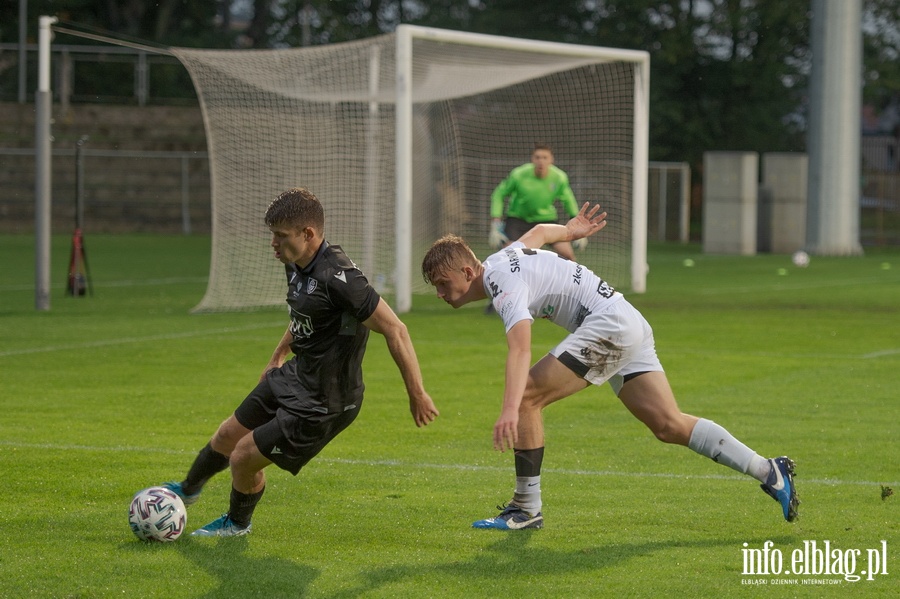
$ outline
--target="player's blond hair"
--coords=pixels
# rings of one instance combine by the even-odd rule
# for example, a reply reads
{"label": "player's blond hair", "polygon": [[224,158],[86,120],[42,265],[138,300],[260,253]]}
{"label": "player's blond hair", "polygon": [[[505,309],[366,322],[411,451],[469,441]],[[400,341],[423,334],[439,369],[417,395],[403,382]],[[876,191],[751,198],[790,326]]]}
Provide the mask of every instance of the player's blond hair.
{"label": "player's blond hair", "polygon": [[460,269],[466,266],[476,268],[481,264],[464,239],[456,235],[448,234],[435,241],[424,257],[422,264],[422,272],[424,280],[430,284],[437,278],[456,269]]}

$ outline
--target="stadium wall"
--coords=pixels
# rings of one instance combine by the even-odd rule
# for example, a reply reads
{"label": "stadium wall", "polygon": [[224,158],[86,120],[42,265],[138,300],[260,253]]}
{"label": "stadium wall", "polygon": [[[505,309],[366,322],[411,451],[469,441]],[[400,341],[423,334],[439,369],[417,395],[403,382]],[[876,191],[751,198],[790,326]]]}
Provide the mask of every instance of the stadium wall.
{"label": "stadium wall", "polygon": [[[80,139],[87,138],[82,146],[84,219],[85,230],[93,232],[144,232],[167,233],[189,232],[208,233],[210,229],[210,192],[205,131],[199,107],[95,105],[80,104],[53,115],[52,219],[54,232],[68,231],[74,222],[76,195],[76,148]],[[0,233],[31,233],[34,229],[34,109],[32,104],[0,103]]]}

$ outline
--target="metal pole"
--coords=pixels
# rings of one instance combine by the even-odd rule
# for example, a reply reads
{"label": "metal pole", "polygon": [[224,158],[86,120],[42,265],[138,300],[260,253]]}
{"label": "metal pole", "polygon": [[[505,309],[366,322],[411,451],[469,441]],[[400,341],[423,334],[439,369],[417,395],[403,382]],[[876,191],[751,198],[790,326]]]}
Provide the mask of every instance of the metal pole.
{"label": "metal pole", "polygon": [[27,52],[26,48],[27,38],[27,0],[19,0],[19,27],[18,31],[19,35],[18,59],[19,61],[18,84],[18,104],[25,104],[27,96],[26,90],[27,84]]}
{"label": "metal pole", "polygon": [[50,65],[51,25],[57,21],[57,17],[41,16],[39,20],[39,51],[38,88],[35,95],[35,155],[36,167],[35,192],[35,309],[45,311],[50,309],[50,245],[51,223],[51,139],[50,128],[52,97],[50,87]]}
{"label": "metal pole", "polygon": [[69,114],[70,108],[70,102],[74,87],[73,60],[68,49],[64,47],[59,55],[60,60],[58,68],[58,98],[60,102],[59,109],[59,113],[65,115]]}
{"label": "metal pole", "polygon": [[301,29],[301,47],[307,47],[311,45],[311,18],[313,9],[309,0],[306,0],[302,9],[300,9]]}
{"label": "metal pole", "polygon": [[189,179],[188,156],[182,156],[181,161],[181,186],[182,208],[182,226],[184,235],[191,235],[191,229],[189,199]]}
{"label": "metal pole", "polygon": [[647,262],[647,228],[648,218],[647,203],[649,140],[649,56],[645,55],[642,61],[635,65],[635,73],[634,92],[635,96],[632,188],[633,196],[631,282],[631,292],[636,293],[646,292]]}
{"label": "metal pole", "polygon": [[396,147],[396,271],[395,276],[396,312],[401,313],[410,312],[412,302],[411,281],[412,187],[412,93],[412,30],[406,25],[399,25],[396,29],[396,101],[395,105]]}
{"label": "metal pole", "polygon": [[658,241],[666,241],[667,215],[667,193],[668,171],[668,165],[661,165],[659,172],[659,193],[658,200],[659,204],[658,209],[658,233],[657,235]]}
{"label": "metal pole", "polygon": [[84,135],[76,142],[76,208],[75,223],[76,229],[83,229],[84,219],[84,158],[83,145],[88,140],[88,136]]}
{"label": "metal pole", "polygon": [[812,63],[810,81],[810,112],[808,138],[809,157],[806,243],[808,252],[820,255],[857,255],[863,252],[859,239],[860,157],[860,137],[859,120],[861,97],[862,43],[861,22],[862,0],[813,0],[811,28]]}
{"label": "metal pole", "polygon": [[145,106],[149,95],[149,70],[147,60],[147,56],[145,52],[139,52],[138,55],[135,75],[136,79],[135,84],[136,87],[135,92],[139,106]]}
{"label": "metal pole", "polygon": [[691,204],[690,195],[691,191],[690,172],[690,167],[688,163],[681,163],[681,195],[680,218],[680,233],[679,238],[682,243],[689,243],[690,216],[690,208]]}
{"label": "metal pole", "polygon": [[376,233],[380,228],[377,223],[377,202],[380,190],[378,185],[380,173],[378,166],[378,158],[381,154],[377,145],[379,124],[379,104],[377,100],[380,80],[380,46],[373,46],[369,52],[369,80],[368,87],[370,99],[366,124],[366,143],[364,207],[362,270],[370,277],[370,281],[380,293],[384,293],[384,272],[377,272],[376,256]]}

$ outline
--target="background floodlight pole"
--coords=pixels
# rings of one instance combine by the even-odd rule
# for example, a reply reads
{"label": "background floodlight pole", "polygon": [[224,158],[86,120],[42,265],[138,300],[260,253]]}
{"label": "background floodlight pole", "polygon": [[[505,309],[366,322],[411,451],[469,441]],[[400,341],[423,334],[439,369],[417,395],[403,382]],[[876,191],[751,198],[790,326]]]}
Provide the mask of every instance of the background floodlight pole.
{"label": "background floodlight pole", "polygon": [[45,311],[50,309],[50,249],[51,219],[51,139],[50,127],[52,98],[50,87],[50,65],[51,25],[57,22],[57,17],[41,16],[39,20],[38,87],[35,96],[35,157],[36,167],[35,190],[35,241],[36,245],[35,286],[35,309]]}
{"label": "background floodlight pole", "polygon": [[812,254],[834,256],[861,255],[863,251],[860,241],[860,119],[863,44],[861,23],[862,0],[813,0],[811,27],[812,66],[810,76],[810,99],[807,144],[809,157],[806,235],[806,249]]}

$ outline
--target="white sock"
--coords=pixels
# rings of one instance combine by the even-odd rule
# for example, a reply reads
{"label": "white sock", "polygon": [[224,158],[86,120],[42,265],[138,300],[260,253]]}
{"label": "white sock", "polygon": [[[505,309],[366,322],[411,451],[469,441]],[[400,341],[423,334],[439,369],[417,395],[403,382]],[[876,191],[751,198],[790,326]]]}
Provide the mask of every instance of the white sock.
{"label": "white sock", "polygon": [[542,507],[540,483],[540,475],[533,477],[516,477],[516,487],[513,499],[514,503],[527,512],[534,515],[540,512]]}
{"label": "white sock", "polygon": [[689,447],[696,452],[737,471],[751,476],[764,483],[770,469],[768,461],[739,441],[721,426],[707,419],[699,419],[690,436]]}
{"label": "white sock", "polygon": [[765,483],[772,469],[772,465],[770,464],[769,460],[756,454],[755,454],[752,460],[747,473],[763,483]]}

